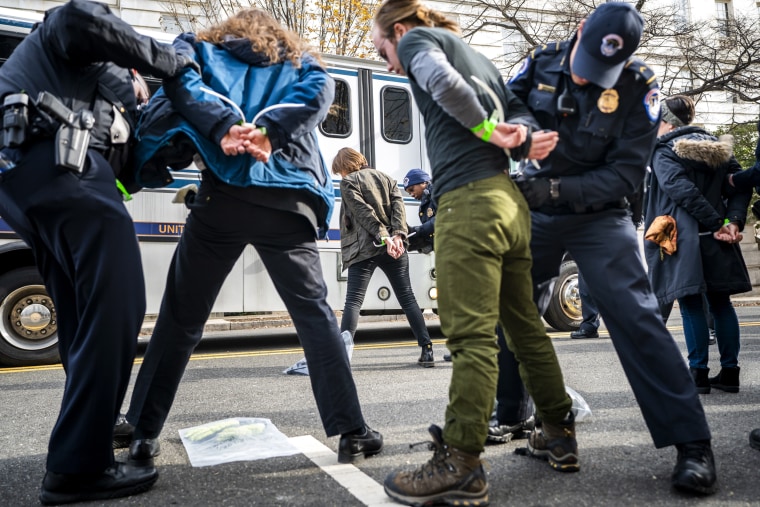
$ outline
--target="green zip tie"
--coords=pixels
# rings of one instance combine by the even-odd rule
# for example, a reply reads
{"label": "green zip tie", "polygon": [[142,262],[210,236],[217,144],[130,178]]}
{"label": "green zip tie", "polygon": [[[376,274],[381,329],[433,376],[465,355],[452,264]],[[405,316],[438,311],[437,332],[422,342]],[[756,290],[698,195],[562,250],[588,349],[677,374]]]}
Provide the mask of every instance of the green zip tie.
{"label": "green zip tie", "polygon": [[129,201],[132,199],[132,195],[128,192],[124,186],[120,181],[120,180],[116,179],[116,185],[120,192],[122,193],[124,201]]}

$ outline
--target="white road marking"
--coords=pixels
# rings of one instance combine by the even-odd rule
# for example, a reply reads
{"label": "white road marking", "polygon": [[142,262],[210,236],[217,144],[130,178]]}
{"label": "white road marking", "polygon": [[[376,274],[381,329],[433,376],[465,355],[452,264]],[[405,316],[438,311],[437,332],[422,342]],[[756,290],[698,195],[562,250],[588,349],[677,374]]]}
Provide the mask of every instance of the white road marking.
{"label": "white road marking", "polygon": [[338,464],[336,453],[310,435],[292,437],[288,440],[307,457],[367,507],[398,505],[387,496],[382,485],[378,483],[353,465],[349,464]]}

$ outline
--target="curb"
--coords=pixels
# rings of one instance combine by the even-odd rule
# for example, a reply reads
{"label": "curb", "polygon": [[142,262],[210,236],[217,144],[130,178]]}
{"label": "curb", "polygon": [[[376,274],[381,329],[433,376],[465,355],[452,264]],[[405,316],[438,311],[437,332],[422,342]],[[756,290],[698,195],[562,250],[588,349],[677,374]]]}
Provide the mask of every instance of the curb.
{"label": "curb", "polygon": [[[216,332],[237,331],[257,329],[292,327],[292,320],[287,312],[277,312],[272,314],[262,315],[250,315],[213,317],[206,322],[203,333]],[[359,323],[374,322],[394,322],[401,321],[406,322],[405,314],[393,315],[370,315],[360,316]],[[144,337],[152,335],[155,324],[155,315],[146,317],[139,335]],[[431,312],[424,312],[423,315],[426,321],[439,321],[438,315]],[[339,321],[343,311],[335,313]]]}

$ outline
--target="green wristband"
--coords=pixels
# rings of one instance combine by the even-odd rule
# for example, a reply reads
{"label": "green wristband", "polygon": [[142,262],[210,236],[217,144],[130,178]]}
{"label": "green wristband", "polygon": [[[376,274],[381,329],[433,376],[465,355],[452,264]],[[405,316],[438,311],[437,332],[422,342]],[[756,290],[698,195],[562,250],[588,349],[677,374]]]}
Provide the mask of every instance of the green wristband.
{"label": "green wristband", "polygon": [[483,131],[483,134],[481,138],[484,142],[488,142],[492,134],[496,127],[497,123],[496,121],[490,118],[488,118],[483,120],[480,124],[470,129],[473,133],[477,134],[478,132]]}

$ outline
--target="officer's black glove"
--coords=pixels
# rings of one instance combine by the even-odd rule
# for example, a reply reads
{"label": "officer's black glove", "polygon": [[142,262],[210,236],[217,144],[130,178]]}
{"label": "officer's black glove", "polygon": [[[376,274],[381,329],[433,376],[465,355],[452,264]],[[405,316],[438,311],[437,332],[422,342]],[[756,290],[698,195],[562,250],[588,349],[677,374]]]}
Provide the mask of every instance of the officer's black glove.
{"label": "officer's black glove", "polygon": [[176,75],[180,73],[182,69],[188,67],[194,70],[200,74],[201,70],[198,64],[195,59],[190,56],[186,54],[176,53],[177,61],[177,66],[175,70],[174,75]]}
{"label": "officer's black glove", "polygon": [[551,182],[545,178],[526,177],[521,173],[512,177],[528,203],[530,209],[537,209],[546,203],[550,198]]}

